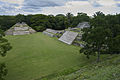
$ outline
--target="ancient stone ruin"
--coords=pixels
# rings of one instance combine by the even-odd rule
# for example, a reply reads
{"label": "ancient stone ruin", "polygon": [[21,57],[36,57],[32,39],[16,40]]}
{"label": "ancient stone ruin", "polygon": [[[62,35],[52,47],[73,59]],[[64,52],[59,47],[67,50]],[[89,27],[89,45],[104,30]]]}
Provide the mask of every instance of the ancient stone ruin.
{"label": "ancient stone ruin", "polygon": [[65,43],[70,45],[70,44],[74,43],[73,42],[76,38],[78,34],[78,33],[70,31],[66,31],[59,39],[61,41]]}
{"label": "ancient stone ruin", "polygon": [[55,37],[59,38],[61,33],[62,35],[64,31],[57,30],[49,29],[45,29],[47,30],[43,31],[43,34],[47,35],[51,37]]}
{"label": "ancient stone ruin", "polygon": [[[51,37],[55,37],[59,38],[58,40],[67,44],[71,45],[72,44],[76,46],[80,46],[83,47],[83,43],[84,44],[81,40],[83,32],[82,33],[81,29],[86,27],[90,27],[89,23],[87,22],[81,22],[83,23],[79,23],[77,27],[73,28],[69,28],[61,31],[49,29],[47,29],[42,33],[45,34]],[[60,36],[58,37],[58,33]]]}
{"label": "ancient stone ruin", "polygon": [[16,23],[16,24],[4,33],[7,35],[19,35],[32,34],[36,32],[36,31],[27,25],[27,24],[23,22],[21,23]]}
{"label": "ancient stone ruin", "polygon": [[81,28],[90,27],[89,23],[87,22],[81,22],[83,23],[79,23],[76,28]]}
{"label": "ancient stone ruin", "polygon": [[68,28],[69,31],[78,33],[78,34],[72,42],[73,45],[78,46],[84,47],[84,42],[82,41],[81,40],[83,32],[80,30],[87,27],[91,27],[90,26],[88,22],[83,22],[81,23],[80,23],[76,26],[78,27],[72,28]]}

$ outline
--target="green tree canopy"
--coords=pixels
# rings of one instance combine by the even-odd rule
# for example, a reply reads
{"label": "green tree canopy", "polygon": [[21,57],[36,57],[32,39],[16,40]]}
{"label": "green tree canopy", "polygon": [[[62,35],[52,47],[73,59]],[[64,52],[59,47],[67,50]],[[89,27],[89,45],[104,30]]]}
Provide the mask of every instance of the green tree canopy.
{"label": "green tree canopy", "polygon": [[[0,55],[3,57],[5,57],[7,52],[8,51],[12,48],[10,44],[7,39],[3,38],[4,34],[2,30],[0,30]],[[0,66],[0,80],[4,80],[4,78],[7,74],[7,70],[5,64],[6,63],[1,63]]]}
{"label": "green tree canopy", "polygon": [[100,59],[100,54],[113,54],[120,53],[120,51],[119,44],[118,44],[120,40],[120,20],[118,15],[107,15],[107,16],[101,12],[96,12],[93,17],[95,17],[90,20],[91,27],[89,28],[87,28],[83,29],[84,35],[83,33],[82,39],[85,43],[85,46],[79,51],[85,54],[89,58],[90,55],[97,55],[97,61],[101,60]]}

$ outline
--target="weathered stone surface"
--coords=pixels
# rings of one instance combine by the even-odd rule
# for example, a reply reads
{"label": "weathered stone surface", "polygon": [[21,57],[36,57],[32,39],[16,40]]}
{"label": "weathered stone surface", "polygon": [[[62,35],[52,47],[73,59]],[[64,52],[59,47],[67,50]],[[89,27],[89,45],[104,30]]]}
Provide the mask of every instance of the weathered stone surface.
{"label": "weathered stone surface", "polygon": [[47,32],[54,33],[55,34],[63,32],[63,30],[56,30],[50,29],[46,29]]}
{"label": "weathered stone surface", "polygon": [[54,37],[54,34],[50,33],[46,31],[45,31],[42,33],[51,37]]}
{"label": "weathered stone surface", "polygon": [[14,27],[15,32],[17,30],[28,30],[30,28],[28,27]]}
{"label": "weathered stone surface", "polygon": [[78,46],[83,48],[85,46],[82,44],[74,42],[73,45]]}
{"label": "weathered stone surface", "polygon": [[36,32],[36,31],[31,28],[30,27],[29,32],[32,34]]}
{"label": "weathered stone surface", "polygon": [[10,29],[4,33],[7,35],[12,35],[13,34],[13,30],[11,29]]}
{"label": "weathered stone surface", "polygon": [[15,31],[14,30],[13,35],[21,35],[30,34],[30,32],[28,31]]}
{"label": "weathered stone surface", "polygon": [[48,29],[46,29],[46,31],[52,33],[56,34],[58,32],[56,30]]}
{"label": "weathered stone surface", "polygon": [[88,22],[81,22],[83,23],[79,23],[77,26],[77,28],[81,28],[90,27],[90,26]]}
{"label": "weathered stone surface", "polygon": [[81,46],[80,45],[79,43],[73,43],[73,45],[77,46]]}
{"label": "weathered stone surface", "polygon": [[78,37],[74,40],[79,41],[80,41],[82,37]]}
{"label": "weathered stone surface", "polygon": [[[62,34],[65,32],[62,30],[57,30],[49,29],[45,29],[47,30],[43,31],[43,34],[45,34],[51,37],[57,37],[57,38]],[[60,34],[60,35],[59,36],[59,34]]]}
{"label": "weathered stone surface", "polygon": [[25,23],[23,22],[21,23],[16,23],[16,24],[4,33],[7,35],[22,35],[35,33],[37,31],[34,30]]}
{"label": "weathered stone surface", "polygon": [[71,45],[69,44],[73,44],[72,43],[75,39],[77,37],[78,33],[69,31],[67,31],[58,39],[61,41],[65,43]]}

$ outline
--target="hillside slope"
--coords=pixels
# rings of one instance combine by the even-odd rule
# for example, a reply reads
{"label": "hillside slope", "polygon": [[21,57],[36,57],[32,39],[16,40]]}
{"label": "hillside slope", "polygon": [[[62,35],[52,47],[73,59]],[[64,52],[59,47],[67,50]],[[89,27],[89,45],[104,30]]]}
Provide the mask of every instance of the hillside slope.
{"label": "hillside slope", "polygon": [[50,79],[53,80],[120,80],[120,55],[113,55],[111,56],[107,57],[109,58],[103,59],[100,63],[96,63],[94,62],[91,64],[86,65],[82,67],[77,71],[74,72],[67,75],[63,75],[55,78]]}

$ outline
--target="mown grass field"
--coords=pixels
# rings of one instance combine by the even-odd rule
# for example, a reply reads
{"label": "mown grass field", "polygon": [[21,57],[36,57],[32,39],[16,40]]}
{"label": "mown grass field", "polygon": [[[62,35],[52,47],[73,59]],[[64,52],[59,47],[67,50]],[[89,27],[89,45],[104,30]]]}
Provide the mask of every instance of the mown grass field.
{"label": "mown grass field", "polygon": [[[80,47],[76,47],[72,45],[68,45],[63,43],[59,41],[55,38],[51,38],[41,33],[37,33],[35,34],[30,35],[14,36],[6,36],[6,37],[9,41],[11,44],[13,48],[12,50],[8,52],[6,57],[1,59],[1,62],[5,62],[7,66],[8,70],[8,75],[6,76],[6,80],[43,80],[41,79],[49,80],[54,80],[52,79],[58,80],[59,76],[61,78],[62,75],[64,75],[65,80],[74,80],[75,75],[71,78],[67,77],[72,74],[72,72],[76,71],[86,66],[90,66],[88,65],[92,66],[93,62],[95,62],[96,59],[93,57],[88,60],[89,59],[86,59],[85,55],[79,53]],[[88,69],[84,69],[87,75],[91,74],[93,71],[89,70],[89,68],[87,67]],[[82,80],[84,78],[78,79],[80,76],[75,79]],[[56,75],[54,74],[60,74],[60,76]],[[103,54],[103,57],[107,57],[106,55],[104,56]],[[95,70],[97,71],[95,74],[100,71]],[[103,80],[101,79],[96,79],[99,80]],[[91,67],[90,69],[92,69]],[[93,75],[89,75],[91,76]],[[87,80],[89,80],[88,78]],[[91,78],[90,80],[92,80]],[[94,80],[96,80],[95,78]],[[120,56],[119,57],[120,59]],[[45,78],[46,76],[46,79]]]}
{"label": "mown grass field", "polygon": [[6,80],[33,80],[41,77],[44,76],[54,73],[62,71],[66,69],[71,68],[77,66],[78,66],[82,63],[87,63],[86,58],[85,58],[81,56],[85,56],[80,54],[79,53],[79,47],[71,46],[65,44],[53,38],[47,37],[49,36],[44,35],[41,33],[38,33],[30,35],[14,36],[6,36],[6,37],[9,41],[13,47],[13,49],[12,50],[8,52],[7,56],[0,61],[2,61],[6,62],[8,70],[8,74],[6,78]]}

